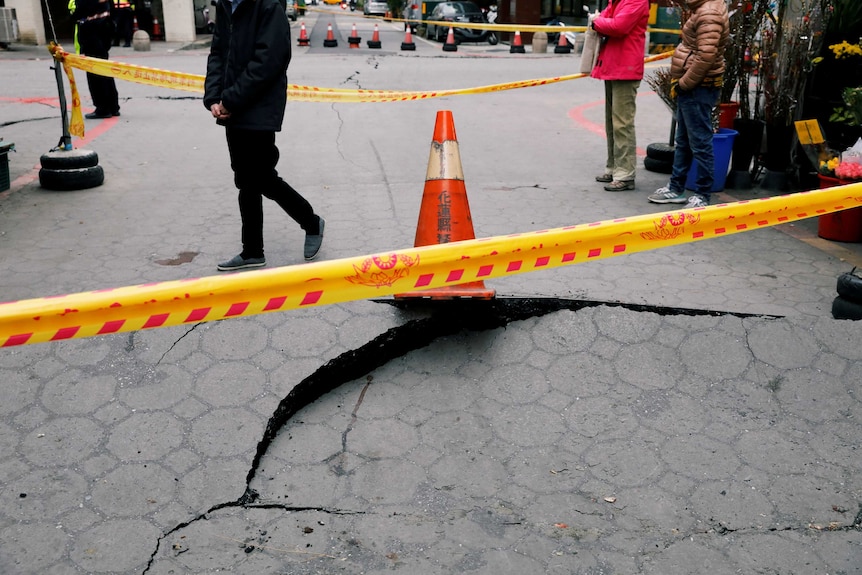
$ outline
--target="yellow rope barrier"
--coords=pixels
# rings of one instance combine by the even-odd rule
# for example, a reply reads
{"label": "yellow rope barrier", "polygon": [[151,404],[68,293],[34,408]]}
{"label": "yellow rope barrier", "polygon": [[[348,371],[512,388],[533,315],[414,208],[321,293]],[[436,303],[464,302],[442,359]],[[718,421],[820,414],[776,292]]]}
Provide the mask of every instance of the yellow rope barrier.
{"label": "yellow rope barrier", "polygon": [[0,347],[5,347],[188,324],[364,299],[520,274],[735,234],[862,206],[862,183],[827,189],[679,211],[617,219],[546,230],[451,243],[231,275],[157,283],[0,304]]}

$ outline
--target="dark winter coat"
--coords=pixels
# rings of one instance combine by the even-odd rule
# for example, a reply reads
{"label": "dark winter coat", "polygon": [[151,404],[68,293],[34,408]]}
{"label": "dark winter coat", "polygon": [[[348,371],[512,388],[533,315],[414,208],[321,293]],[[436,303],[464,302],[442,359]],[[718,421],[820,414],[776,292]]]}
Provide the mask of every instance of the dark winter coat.
{"label": "dark winter coat", "polygon": [[229,119],[217,121],[222,125],[251,130],[280,131],[286,104],[287,77],[286,72],[291,56],[290,29],[284,6],[279,0],[243,0],[232,15],[230,0],[218,0],[216,26],[208,59],[203,104],[209,110],[214,103],[221,102],[231,115]]}

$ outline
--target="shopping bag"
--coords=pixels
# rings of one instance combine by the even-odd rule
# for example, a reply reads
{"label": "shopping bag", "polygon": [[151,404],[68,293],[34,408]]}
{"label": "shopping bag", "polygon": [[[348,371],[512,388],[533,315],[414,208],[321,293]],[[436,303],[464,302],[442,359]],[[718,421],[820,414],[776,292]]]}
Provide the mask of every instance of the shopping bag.
{"label": "shopping bag", "polygon": [[592,27],[592,20],[598,14],[591,14],[589,17],[581,58],[580,67],[580,73],[587,74],[591,73],[596,64],[601,43],[601,37]]}

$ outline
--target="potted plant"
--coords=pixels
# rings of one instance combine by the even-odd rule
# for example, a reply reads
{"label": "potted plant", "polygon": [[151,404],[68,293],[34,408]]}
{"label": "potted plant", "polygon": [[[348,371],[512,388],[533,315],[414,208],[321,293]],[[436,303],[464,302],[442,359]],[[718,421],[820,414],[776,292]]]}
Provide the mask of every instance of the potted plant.
{"label": "potted plant", "polygon": [[769,6],[769,0],[737,0],[731,7],[729,16],[730,38],[725,53],[725,66],[724,83],[721,89],[719,123],[720,127],[733,128],[733,119],[739,116],[745,118],[751,118],[750,80],[754,68],[755,42]]}
{"label": "potted plant", "polygon": [[788,190],[791,167],[791,153],[797,142],[793,123],[802,117],[802,107],[808,78],[819,61],[816,57],[820,50],[826,21],[823,10],[824,5],[834,0],[800,0],[791,4],[783,4],[781,12],[777,17],[773,16],[762,30],[763,52],[762,63],[763,109],[766,137],[766,152],[764,156],[765,175],[760,185],[763,189],[783,191]]}
{"label": "potted plant", "polygon": [[[732,119],[729,125],[739,133],[734,141],[731,170],[727,177],[726,187],[736,189],[748,189],[752,187],[752,175],[749,170],[754,157],[761,149],[764,125],[761,116],[759,89],[761,85],[758,64],[760,60],[760,42],[761,32],[770,10],[768,0],[739,0],[732,9],[730,16],[730,26],[731,38],[725,54],[725,76],[720,99],[720,105]],[[752,76],[757,78],[754,91],[752,95]],[[719,121],[719,125],[727,125],[726,120]]]}

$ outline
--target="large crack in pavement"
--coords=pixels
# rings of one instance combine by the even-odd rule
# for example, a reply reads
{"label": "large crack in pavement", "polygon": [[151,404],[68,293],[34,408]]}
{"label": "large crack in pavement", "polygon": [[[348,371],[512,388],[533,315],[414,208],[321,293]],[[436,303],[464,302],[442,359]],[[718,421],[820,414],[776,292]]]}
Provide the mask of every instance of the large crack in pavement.
{"label": "large crack in pavement", "polygon": [[297,412],[343,384],[359,379],[376,369],[410,352],[426,347],[436,340],[465,330],[477,332],[504,327],[509,323],[539,317],[562,310],[577,311],[588,307],[609,306],[664,315],[757,317],[778,318],[774,316],[596,301],[574,300],[555,298],[499,298],[487,301],[470,299],[436,300],[422,298],[399,300],[374,300],[427,316],[390,329],[358,348],[347,352],[331,360],[298,384],[282,399],[269,419],[246,478],[246,491],[236,500],[216,504],[194,518],[176,525],[159,538],[142,575],[146,574],[153,564],[164,540],[177,531],[185,528],[219,510],[235,507],[272,509],[276,508],[288,511],[313,511],[342,515],[365,513],[361,511],[258,503],[259,495],[251,486],[261,461],[280,431]]}

